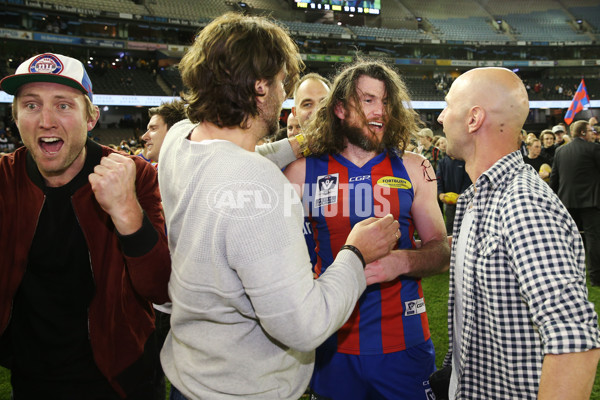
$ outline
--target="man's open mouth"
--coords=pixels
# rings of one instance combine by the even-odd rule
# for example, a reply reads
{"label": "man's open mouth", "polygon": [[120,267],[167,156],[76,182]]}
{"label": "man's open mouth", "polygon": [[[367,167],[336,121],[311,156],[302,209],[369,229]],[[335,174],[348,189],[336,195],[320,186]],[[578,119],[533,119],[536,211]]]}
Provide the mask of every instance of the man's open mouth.
{"label": "man's open mouth", "polygon": [[43,138],[40,138],[39,141],[40,146],[44,152],[51,154],[54,154],[58,152],[62,147],[64,143],[62,139],[54,137],[47,137]]}

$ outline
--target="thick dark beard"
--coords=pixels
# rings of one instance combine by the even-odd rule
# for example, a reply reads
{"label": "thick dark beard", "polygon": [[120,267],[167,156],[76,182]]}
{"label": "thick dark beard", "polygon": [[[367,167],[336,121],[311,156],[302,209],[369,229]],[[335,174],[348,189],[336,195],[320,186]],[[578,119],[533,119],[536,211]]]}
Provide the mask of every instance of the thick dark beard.
{"label": "thick dark beard", "polygon": [[[385,149],[385,146],[383,140],[379,143],[373,138],[368,137],[364,134],[363,129],[356,126],[352,126],[348,125],[346,121],[343,121],[342,126],[344,136],[346,137],[349,143],[360,148],[361,149],[370,152],[382,153]],[[385,132],[384,135],[385,138]]]}

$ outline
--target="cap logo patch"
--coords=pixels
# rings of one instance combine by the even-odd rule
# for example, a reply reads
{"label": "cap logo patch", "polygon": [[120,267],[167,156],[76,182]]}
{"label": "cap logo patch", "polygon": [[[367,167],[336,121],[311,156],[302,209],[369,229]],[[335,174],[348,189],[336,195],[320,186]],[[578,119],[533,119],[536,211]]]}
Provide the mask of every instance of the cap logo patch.
{"label": "cap logo patch", "polygon": [[60,60],[55,56],[51,54],[44,54],[35,58],[31,63],[29,67],[29,72],[32,73],[60,74],[63,71],[64,67]]}

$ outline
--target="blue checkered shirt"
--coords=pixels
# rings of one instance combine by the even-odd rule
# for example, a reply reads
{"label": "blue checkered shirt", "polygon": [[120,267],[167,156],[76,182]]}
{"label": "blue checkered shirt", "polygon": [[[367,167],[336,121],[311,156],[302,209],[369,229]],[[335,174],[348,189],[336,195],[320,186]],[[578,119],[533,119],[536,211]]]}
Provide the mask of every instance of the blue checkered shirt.
{"label": "blue checkered shirt", "polygon": [[[454,230],[458,235],[466,208],[472,205],[475,214],[473,227],[468,233],[464,264],[463,293],[463,331],[458,378],[457,399],[536,399],[544,355],[586,351],[600,346],[597,316],[592,303],[588,301],[582,240],[574,222],[558,198],[532,168],[524,163],[520,152],[516,151],[502,158],[479,177],[476,183],[463,193],[458,202]],[[453,325],[456,249],[452,248],[448,322],[450,350],[443,364],[450,365],[452,359]]]}

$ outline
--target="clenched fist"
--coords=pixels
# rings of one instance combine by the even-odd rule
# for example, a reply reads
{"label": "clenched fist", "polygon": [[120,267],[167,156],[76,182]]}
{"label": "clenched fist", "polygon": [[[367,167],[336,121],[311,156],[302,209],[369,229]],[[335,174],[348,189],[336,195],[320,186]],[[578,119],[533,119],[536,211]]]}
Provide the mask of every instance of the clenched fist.
{"label": "clenched fist", "polygon": [[117,230],[122,235],[128,235],[134,233],[142,227],[143,215],[141,207],[137,199],[135,188],[136,168],[134,161],[129,157],[116,153],[112,153],[108,156],[102,158],[101,163],[94,168],[94,172],[89,175],[89,181],[91,185],[97,201],[106,213],[110,215]]}

